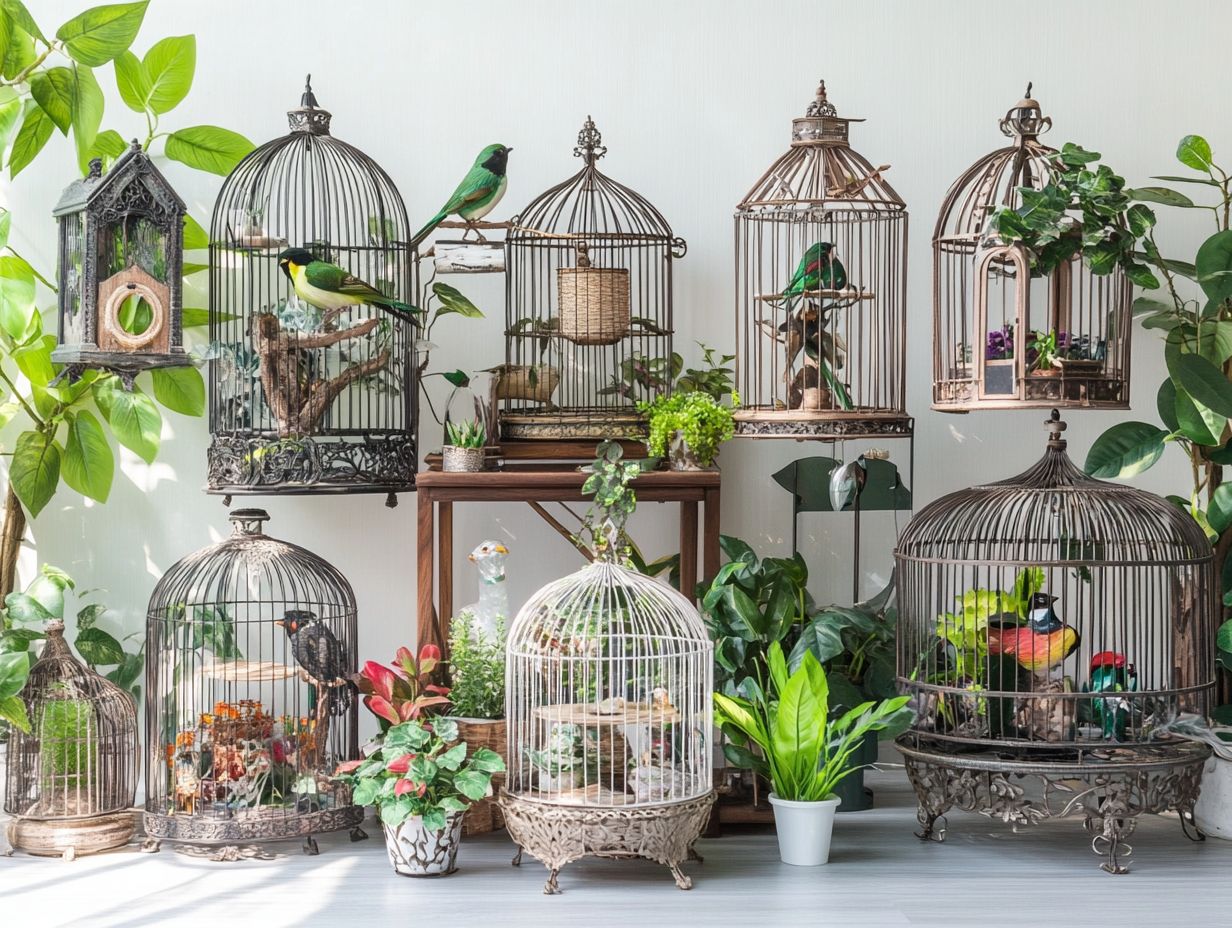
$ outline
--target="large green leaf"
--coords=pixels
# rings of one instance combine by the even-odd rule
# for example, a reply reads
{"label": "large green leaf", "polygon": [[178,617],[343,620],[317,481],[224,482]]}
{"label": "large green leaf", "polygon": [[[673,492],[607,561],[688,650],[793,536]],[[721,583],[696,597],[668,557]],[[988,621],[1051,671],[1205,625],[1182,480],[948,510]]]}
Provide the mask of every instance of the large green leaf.
{"label": "large green leaf", "polygon": [[839,631],[834,622],[827,615],[823,614],[812,618],[804,628],[790,655],[790,667],[799,667],[805,653],[812,653],[820,662],[824,663],[843,653],[844,647]]}
{"label": "large green leaf", "polygon": [[194,35],[185,35],[165,38],[154,44],[145,55],[142,64],[148,88],[145,101],[152,112],[161,115],[173,110],[184,98],[192,86],[196,60],[196,44]]}
{"label": "large green leaf", "polygon": [[22,0],[0,0],[0,8],[20,30],[29,36],[36,38],[46,44],[46,38]]}
{"label": "large green leaf", "polygon": [[161,438],[162,417],[155,402],[135,385],[131,392],[124,389],[118,377],[108,377],[97,384],[94,390],[94,398],[120,444],[135,452],[148,463],[152,463],[157,455]]}
{"label": "large green leaf", "polygon": [[1210,300],[1221,302],[1232,296],[1232,229],[1218,232],[1211,236],[1200,246],[1195,259],[1195,266],[1198,282]]}
{"label": "large green leaf", "polygon": [[1168,432],[1148,423],[1131,421],[1114,425],[1097,438],[1090,450],[1084,465],[1085,471],[1092,476],[1108,478],[1126,478],[1135,476],[1150,468],[1163,453]]}
{"label": "large green leaf", "polygon": [[1174,389],[1174,418],[1177,424],[1175,428],[1192,441],[1202,446],[1213,447],[1220,445],[1227,418],[1194,401],[1184,389]]}
{"label": "large green leaf", "polygon": [[86,155],[87,160],[97,157],[102,159],[104,171],[109,170],[114,161],[126,151],[127,145],[119,133],[110,129],[97,134]]}
{"label": "large green leaf", "polygon": [[1195,401],[1225,417],[1232,417],[1232,385],[1224,375],[1221,369],[1202,356],[1190,353],[1179,353],[1169,361],[1169,371],[1179,386]]}
{"label": "large green leaf", "polygon": [[74,80],[73,72],[67,67],[58,66],[35,71],[30,77],[30,88],[32,97],[62,133],[67,134],[73,118]]}
{"label": "large green leaf", "polygon": [[33,269],[24,259],[13,255],[2,255],[0,259],[0,329],[15,341],[23,341],[29,332],[33,315],[37,314],[35,299],[35,278]]}
{"label": "large green leaf", "polygon": [[[9,35],[9,39],[0,68],[0,72],[6,80],[12,80],[20,73],[26,70],[37,59],[33,41],[30,34],[20,29],[11,29]],[[6,12],[10,9],[11,0],[3,0],[0,5]],[[10,16],[9,23],[13,21]]]}
{"label": "large green leaf", "polygon": [[87,497],[105,503],[108,497],[114,474],[114,455],[101,425],[93,414],[87,410],[80,410],[77,414],[68,416],[68,427],[62,471],[63,480],[69,487]]}
{"label": "large green leaf", "polygon": [[1157,411],[1163,424],[1172,432],[1179,431],[1180,427],[1177,411],[1177,390],[1173,381],[1169,378],[1163,381],[1157,394]]}
{"label": "large green leaf", "polygon": [[76,61],[91,67],[103,65],[129,48],[139,31],[149,0],[139,2],[105,5],[90,9],[69,20],[57,30],[56,36],[63,42],[68,52]]}
{"label": "large green leaf", "polygon": [[56,444],[41,432],[27,431],[19,435],[10,465],[10,479],[13,489],[32,517],[37,516],[55,494],[60,478],[60,451]]}
{"label": "large green leaf", "polygon": [[0,720],[4,720],[20,730],[27,733],[32,730],[23,699],[17,696],[0,698]]}
{"label": "large green leaf", "polygon": [[55,336],[47,335],[29,344],[16,349],[13,353],[14,360],[23,374],[35,387],[45,387],[57,376],[51,361],[51,352],[55,346]]}
{"label": "large green leaf", "polygon": [[224,176],[228,175],[235,167],[254,147],[250,141],[240,134],[214,126],[204,125],[177,130],[167,137],[164,152],[168,158],[181,162],[196,169]]}
{"label": "large green leaf", "polygon": [[466,769],[459,772],[454,778],[454,787],[466,798],[476,801],[485,798],[491,787],[491,775],[472,769]]}
{"label": "large green leaf", "polygon": [[1232,527],[1232,484],[1221,484],[1212,495],[1206,514],[1208,523],[1216,532],[1221,534],[1230,527]]}
{"label": "large green leaf", "polygon": [[183,246],[185,250],[195,250],[208,248],[209,242],[208,232],[190,215],[186,213],[185,218],[183,238]]}
{"label": "large green leaf", "polygon": [[141,61],[130,51],[124,51],[115,58],[113,64],[118,90],[123,101],[129,108],[139,113],[146,112],[145,103],[149,95],[149,82]]}
{"label": "large green leaf", "polygon": [[201,373],[194,366],[155,369],[152,373],[154,397],[165,407],[181,414],[194,417],[203,415],[205,410],[205,387]]}
{"label": "large green leaf", "polygon": [[451,313],[457,313],[469,318],[483,318],[483,313],[465,295],[455,288],[437,280],[433,285],[433,291],[442,304],[436,314],[441,315]]}
{"label": "large green leaf", "polygon": [[730,627],[737,636],[747,641],[756,641],[764,637],[766,629],[764,615],[751,597],[736,585],[727,585],[723,589],[719,604]]}
{"label": "large green leaf", "polygon": [[0,154],[6,149],[10,138],[15,129],[23,111],[23,100],[11,87],[0,87]]}
{"label": "large green leaf", "polygon": [[1152,202],[1175,207],[1191,207],[1195,205],[1191,198],[1179,192],[1168,188],[1152,186],[1132,189],[1128,189],[1124,192],[1133,199],[1142,202]]}
{"label": "large green leaf", "polygon": [[72,128],[78,159],[79,167],[85,174],[102,119],[104,105],[103,94],[92,71],[87,67],[75,66]]}
{"label": "large green leaf", "polygon": [[9,165],[10,175],[13,179],[27,166],[31,163],[45,145],[55,128],[53,120],[32,100],[27,103],[23,121],[9,154]]}
{"label": "large green leaf", "polygon": [[27,677],[30,664],[27,656],[23,653],[6,653],[0,655],[0,699],[15,696],[21,691]]}
{"label": "large green leaf", "polygon": [[76,649],[84,660],[93,667],[123,664],[127,658],[120,642],[108,633],[96,627],[92,627],[79,632],[74,642]]}
{"label": "large green leaf", "polygon": [[1212,152],[1209,144],[1203,137],[1195,135],[1187,135],[1180,141],[1176,154],[1178,161],[1193,169],[1209,173],[1212,165]]}

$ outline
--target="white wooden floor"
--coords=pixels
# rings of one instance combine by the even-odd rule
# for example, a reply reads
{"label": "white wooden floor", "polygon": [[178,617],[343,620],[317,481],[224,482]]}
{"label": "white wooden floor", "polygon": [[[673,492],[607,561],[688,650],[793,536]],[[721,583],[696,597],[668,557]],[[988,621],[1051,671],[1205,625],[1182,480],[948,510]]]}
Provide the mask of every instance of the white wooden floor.
{"label": "white wooden floor", "polygon": [[1197,845],[1184,838],[1175,817],[1146,819],[1133,838],[1132,874],[1114,877],[1098,870],[1078,819],[1048,823],[1020,834],[971,814],[952,814],[945,844],[923,844],[914,837],[914,803],[901,768],[871,775],[877,794],[877,809],[839,816],[830,865],[803,870],[779,864],[772,832],[749,831],[699,843],[706,863],[687,865],[696,882],[691,892],[677,890],[665,869],[643,862],[584,861],[567,868],[561,875],[562,896],[546,897],[540,892],[546,871],[530,858],[520,869],[509,866],[513,847],[502,834],[466,840],[455,876],[430,881],[396,877],[388,865],[377,826],[367,825],[372,839],[352,845],[345,834],[323,837],[319,857],[304,857],[294,843],[275,846],[283,854],[277,860],[222,864],[189,859],[167,851],[151,856],[128,850],[66,863],[20,856],[0,859],[0,926],[149,926],[235,928],[307,925],[341,928],[491,926],[586,926],[737,926],[759,928],[768,924],[873,928],[902,925],[983,928],[994,926],[1211,926],[1228,924],[1232,843],[1212,839]]}

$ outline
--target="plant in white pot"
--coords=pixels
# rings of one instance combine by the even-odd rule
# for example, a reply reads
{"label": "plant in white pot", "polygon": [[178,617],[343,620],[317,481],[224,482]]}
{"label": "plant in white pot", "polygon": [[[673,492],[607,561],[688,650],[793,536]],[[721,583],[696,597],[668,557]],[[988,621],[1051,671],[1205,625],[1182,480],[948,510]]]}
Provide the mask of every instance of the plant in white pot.
{"label": "plant in white pot", "polygon": [[[1196,733],[1212,747],[1213,753],[1204,766],[1199,795],[1194,810],[1195,822],[1204,834],[1232,841],[1232,704],[1215,707],[1212,713],[1214,727],[1208,728],[1204,725],[1195,725]],[[1225,670],[1232,671],[1232,620],[1227,620],[1219,627],[1216,640],[1218,665]]]}
{"label": "plant in white pot", "polygon": [[774,642],[767,652],[768,680],[746,680],[743,697],[714,693],[715,720],[729,740],[723,750],[732,764],[750,768],[769,779],[782,862],[800,867],[827,864],[835,811],[840,802],[833,789],[859,767],[855,759],[867,732],[883,729],[909,700],[906,696],[858,705],[834,719],[830,718],[829,693],[824,669],[813,654],[805,652],[796,671],[789,675],[781,644]]}

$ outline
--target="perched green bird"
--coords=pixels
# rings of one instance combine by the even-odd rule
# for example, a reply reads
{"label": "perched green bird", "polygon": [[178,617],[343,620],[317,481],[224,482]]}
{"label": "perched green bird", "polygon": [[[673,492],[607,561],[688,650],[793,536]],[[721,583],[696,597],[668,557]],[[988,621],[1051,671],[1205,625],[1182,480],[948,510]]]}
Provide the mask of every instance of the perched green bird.
{"label": "perched green bird", "polygon": [[469,223],[483,218],[498,204],[506,191],[508,180],[506,175],[507,157],[513,149],[498,143],[487,146],[480,152],[471,168],[443,207],[411,240],[412,247],[416,247],[449,215],[456,214]]}
{"label": "perched green bird", "polygon": [[341,267],[315,258],[307,249],[291,248],[279,253],[278,264],[291,282],[297,296],[322,311],[333,312],[355,305],[374,305],[400,318],[415,322],[415,314],[422,312],[418,308],[385,295],[371,285],[357,278]]}
{"label": "perched green bird", "polygon": [[782,293],[782,297],[785,301],[785,310],[790,313],[802,294],[819,290],[840,290],[846,287],[847,279],[845,268],[834,254],[834,245],[828,242],[817,242],[808,248],[802,257],[789,283]]}

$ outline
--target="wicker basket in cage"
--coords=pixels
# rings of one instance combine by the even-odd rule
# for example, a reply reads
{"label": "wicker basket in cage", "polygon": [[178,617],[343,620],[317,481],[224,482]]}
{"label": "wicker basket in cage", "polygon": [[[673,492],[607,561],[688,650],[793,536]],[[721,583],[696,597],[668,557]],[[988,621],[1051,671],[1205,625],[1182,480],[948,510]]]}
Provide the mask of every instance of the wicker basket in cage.
{"label": "wicker basket in cage", "polygon": [[[454,718],[459,730],[459,740],[466,743],[470,755],[480,748],[487,748],[497,753],[504,759],[506,754],[506,725],[504,720]],[[493,797],[475,802],[466,812],[463,823],[463,834],[468,835],[490,832],[504,827],[504,818],[494,797],[504,782],[504,774],[497,774],[492,777]]]}
{"label": "wicker basket in cage", "polygon": [[561,335],[575,343],[585,345],[607,345],[616,343],[629,334],[631,323],[629,272],[622,268],[600,268],[592,267],[585,243],[578,243],[576,268],[557,268]]}

